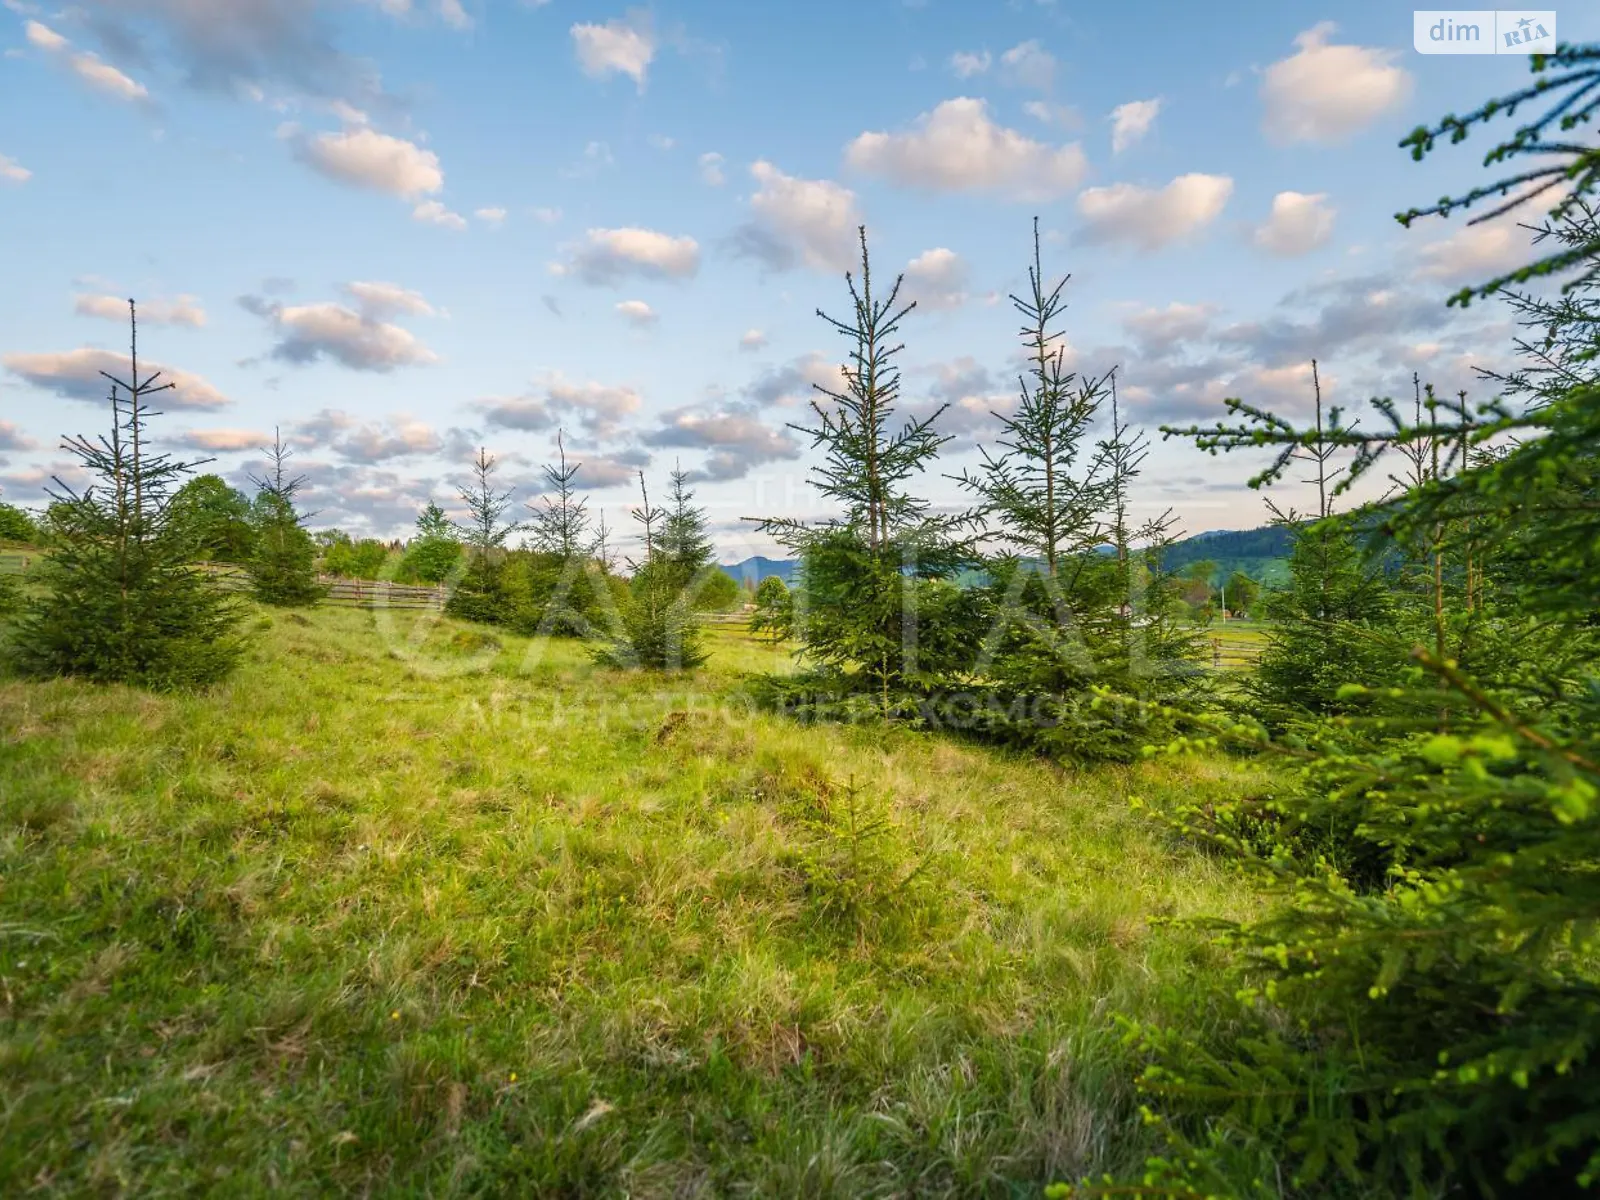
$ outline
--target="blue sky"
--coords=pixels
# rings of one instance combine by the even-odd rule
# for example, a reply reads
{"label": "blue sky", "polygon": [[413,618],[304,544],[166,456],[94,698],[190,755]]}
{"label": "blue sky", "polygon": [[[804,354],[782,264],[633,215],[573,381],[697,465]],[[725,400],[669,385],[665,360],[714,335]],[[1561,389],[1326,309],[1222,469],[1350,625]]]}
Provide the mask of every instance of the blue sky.
{"label": "blue sky", "polygon": [[[1482,135],[1419,166],[1395,145],[1411,127],[1521,84],[1527,62],[1508,56],[1421,56],[1411,49],[1411,10],[1380,2],[1240,4],[1209,17],[1192,4],[819,0],[803,5],[696,0],[638,8],[563,0],[92,0],[70,6],[0,0],[0,499],[36,505],[52,472],[74,480],[59,437],[104,424],[99,371],[127,348],[118,298],[141,301],[141,353],[178,380],[159,425],[167,442],[241,484],[276,424],[295,447],[318,523],[397,536],[430,497],[448,503],[477,445],[501,457],[503,481],[530,500],[560,428],[598,510],[622,526],[639,466],[658,487],[675,460],[696,473],[725,558],[772,550],[739,517],[825,511],[806,481],[810,453],[786,423],[804,420],[810,386],[835,372],[844,344],[814,313],[844,314],[856,224],[865,222],[878,280],[906,271],[905,400],[916,412],[950,401],[948,472],[966,466],[1016,392],[1018,320],[1005,296],[1025,287],[1033,216],[1040,216],[1047,276],[1071,273],[1065,329],[1070,362],[1096,374],[1117,364],[1127,406],[1144,425],[1217,416],[1227,394],[1297,415],[1306,411],[1313,354],[1331,400],[1358,406],[1372,393],[1409,394],[1410,374],[1484,398],[1471,365],[1502,361],[1511,329],[1493,304],[1447,312],[1445,296],[1527,253],[1512,224],[1467,230],[1458,219],[1401,230],[1392,213],[1481,180]],[[1137,498],[1145,515],[1172,507],[1188,530],[1252,527],[1265,518],[1246,460],[1213,459],[1158,435]],[[1600,12],[1560,10],[1562,41],[1600,37]],[[922,488],[939,504],[961,495],[937,473]]]}

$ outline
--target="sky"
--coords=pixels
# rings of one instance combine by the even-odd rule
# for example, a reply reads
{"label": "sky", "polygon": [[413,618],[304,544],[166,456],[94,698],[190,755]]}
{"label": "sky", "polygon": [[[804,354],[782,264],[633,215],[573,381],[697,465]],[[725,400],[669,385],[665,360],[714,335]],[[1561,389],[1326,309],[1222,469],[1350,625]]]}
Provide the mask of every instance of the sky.
{"label": "sky", "polygon": [[[903,273],[903,411],[938,418],[951,440],[915,489],[942,508],[963,503],[951,476],[972,465],[1016,400],[1023,348],[1009,295],[1026,290],[1036,216],[1049,281],[1066,276],[1066,365],[1093,376],[1116,366],[1121,403],[1153,439],[1135,494],[1137,516],[1172,510],[1185,532],[1256,527],[1268,517],[1247,457],[1211,457],[1155,428],[1218,418],[1228,395],[1302,419],[1312,405],[1311,358],[1328,402],[1359,408],[1373,395],[1410,396],[1413,371],[1445,393],[1489,399],[1473,367],[1503,365],[1514,331],[1503,305],[1445,308],[1450,292],[1529,256],[1514,219],[1468,228],[1459,215],[1400,228],[1393,213],[1484,181],[1485,133],[1416,164],[1397,144],[1410,129],[1524,84],[1528,61],[1511,55],[1418,55],[1410,10],[1376,0],[1244,2],[1208,13],[1172,0],[1093,5],[1047,0],[681,0],[642,8],[567,0],[85,0],[73,5],[0,1],[0,500],[40,506],[51,478],[83,483],[60,438],[106,426],[105,370],[126,366],[128,297],[140,304],[140,359],[173,383],[154,426],[161,444],[246,488],[276,427],[293,450],[315,526],[403,537],[430,498],[452,509],[474,453],[487,447],[519,504],[536,501],[559,433],[594,513],[626,531],[641,468],[657,497],[675,464],[690,472],[726,562],[777,549],[742,518],[829,512],[807,475],[817,458],[804,433],[814,384],[834,385],[848,345],[816,312],[845,317],[864,224],[877,288]],[[1600,9],[1558,9],[1562,42],[1600,39]],[[1302,485],[1273,494],[1304,507]]]}

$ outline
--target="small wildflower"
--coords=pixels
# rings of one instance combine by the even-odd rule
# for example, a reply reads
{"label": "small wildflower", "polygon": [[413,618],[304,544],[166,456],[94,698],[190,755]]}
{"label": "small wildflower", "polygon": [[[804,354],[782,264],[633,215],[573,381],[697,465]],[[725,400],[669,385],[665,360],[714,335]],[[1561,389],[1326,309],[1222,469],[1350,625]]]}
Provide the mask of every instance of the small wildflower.
{"label": "small wildflower", "polygon": [[508,1078],[509,1082],[514,1083],[516,1082],[518,1077],[516,1072],[509,1072],[509,1076]]}
{"label": "small wildflower", "polygon": [[391,1012],[391,1020],[399,1020],[401,1015],[398,1009]]}

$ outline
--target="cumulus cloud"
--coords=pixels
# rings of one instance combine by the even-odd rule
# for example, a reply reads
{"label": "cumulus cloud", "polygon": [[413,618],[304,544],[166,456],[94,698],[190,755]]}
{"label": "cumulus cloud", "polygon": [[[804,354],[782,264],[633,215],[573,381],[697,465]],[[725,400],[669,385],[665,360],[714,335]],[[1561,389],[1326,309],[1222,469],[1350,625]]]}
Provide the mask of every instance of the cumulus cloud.
{"label": "cumulus cloud", "polygon": [[69,39],[37,21],[29,20],[24,25],[25,36],[30,44],[56,58],[83,81],[102,93],[120,101],[134,103],[147,103],[150,98],[147,88],[92,52],[74,50]]}
{"label": "cumulus cloud", "polygon": [[17,451],[30,451],[38,448],[38,442],[24,434],[18,426],[10,422],[0,420],[0,450]]}
{"label": "cumulus cloud", "polygon": [[1233,181],[1226,176],[1192,173],[1177,177],[1160,190],[1125,183],[1087,189],[1078,196],[1077,207],[1084,221],[1083,240],[1093,242],[1127,242],[1149,252],[1189,236],[1217,219],[1233,190]]}
{"label": "cumulus cloud", "polygon": [[1164,307],[1143,308],[1123,318],[1122,323],[1138,342],[1144,355],[1165,356],[1181,344],[1203,338],[1209,332],[1214,309],[1211,305],[1172,302]]}
{"label": "cumulus cloud", "polygon": [[224,428],[220,429],[193,429],[185,431],[178,438],[179,443],[188,447],[215,452],[233,452],[249,450],[259,450],[271,443],[272,437],[264,432],[253,430]]}
{"label": "cumulus cloud", "polygon": [[613,284],[630,277],[677,280],[689,278],[697,273],[700,260],[699,245],[693,237],[677,237],[647,229],[628,227],[613,229],[590,228],[586,233],[586,241],[576,248],[567,262],[551,264],[552,274],[575,277],[583,283],[599,286]]}
{"label": "cumulus cloud", "polygon": [[[320,0],[118,0],[90,5],[89,24],[114,60],[129,66],[154,66],[159,58],[171,65],[170,74],[192,87],[266,102],[270,93],[324,101],[343,100],[360,109],[394,105],[383,93],[376,69],[369,63],[342,53],[333,42],[333,23],[327,19],[329,6]],[[452,0],[439,0],[437,11],[445,12]],[[392,9],[400,0],[381,0]]]}
{"label": "cumulus cloud", "polygon": [[1322,22],[1295,37],[1296,53],[1267,67],[1259,90],[1264,109],[1263,130],[1270,140],[1281,145],[1299,142],[1326,144],[1345,140],[1406,101],[1412,90],[1412,77],[1394,62],[1398,55],[1393,51],[1327,42],[1336,27],[1330,22]]}
{"label": "cumulus cloud", "polygon": [[1288,257],[1303,255],[1322,246],[1331,238],[1336,212],[1327,202],[1326,193],[1306,194],[1285,190],[1275,195],[1268,219],[1254,230],[1254,243],[1273,255]]}
{"label": "cumulus cloud", "polygon": [[327,177],[338,182],[383,192],[405,199],[412,199],[442,190],[444,179],[437,155],[405,139],[381,133],[365,126],[296,140],[295,155],[303,162]]}
{"label": "cumulus cloud", "polygon": [[633,79],[641,94],[645,87],[647,70],[656,53],[656,41],[645,14],[637,13],[626,19],[614,19],[603,24],[573,24],[570,31],[580,68],[590,77],[603,78],[611,74],[621,74]]}
{"label": "cumulus cloud", "polygon": [[1420,277],[1455,285],[1483,283],[1531,261],[1532,247],[1531,234],[1512,220],[1503,219],[1476,225],[1464,225],[1450,234],[1417,247]]}
{"label": "cumulus cloud", "polygon": [[562,210],[557,207],[547,207],[537,207],[530,210],[530,214],[542,223],[551,224],[558,222],[562,216]]}
{"label": "cumulus cloud", "polygon": [[637,327],[646,327],[656,324],[659,315],[646,302],[639,300],[629,300],[615,304],[615,310],[631,324]]}
{"label": "cumulus cloud", "polygon": [[1052,147],[991,121],[984,100],[961,97],[945,101],[918,118],[913,129],[903,133],[871,132],[862,133],[846,147],[846,163],[859,170],[880,175],[902,185],[951,192],[997,192],[1019,200],[1049,200],[1077,187],[1088,166],[1079,144]]}
{"label": "cumulus cloud", "polygon": [[987,72],[992,64],[992,56],[988,50],[978,52],[957,52],[952,55],[949,61],[952,70],[958,78],[965,79]]}
{"label": "cumulus cloud", "polygon": [[1162,101],[1160,96],[1146,100],[1129,101],[1114,108],[1111,114],[1113,153],[1120,153],[1143,138],[1152,127],[1161,109]]}
{"label": "cumulus cloud", "polygon": [[24,183],[32,177],[32,172],[10,157],[0,154],[0,181],[19,184]]}
{"label": "cumulus cloud", "polygon": [[[0,356],[0,365],[30,385],[70,399],[102,403],[109,396],[110,383],[101,375],[102,371],[124,380],[128,379],[131,363],[127,355],[99,349],[81,348],[57,353],[22,353]],[[161,407],[168,409],[211,409],[225,406],[232,402],[202,377],[141,358],[140,374],[160,372],[157,384],[172,383],[175,389],[160,393]]]}
{"label": "cumulus cloud", "polygon": [[904,272],[905,284],[902,295],[905,299],[915,301],[921,309],[951,309],[959,307],[969,297],[966,289],[969,272],[966,264],[956,252],[940,246],[924,252],[909,263]]}
{"label": "cumulus cloud", "polygon": [[752,469],[768,462],[797,459],[802,452],[799,443],[785,431],[772,428],[751,412],[738,406],[685,406],[665,413],[658,427],[643,436],[644,443],[654,447],[705,449],[710,452],[703,466],[689,475],[694,479],[727,480],[741,478]]}
{"label": "cumulus cloud", "polygon": [[435,315],[435,310],[420,293],[391,282],[354,281],[343,285],[342,290],[353,299],[367,316],[378,319],[401,314],[429,316]]}
{"label": "cumulus cloud", "polygon": [[347,459],[366,464],[438,453],[444,449],[444,443],[439,434],[429,425],[402,414],[389,423],[364,423],[354,426],[330,444],[333,449]]}
{"label": "cumulus cloud", "polygon": [[640,394],[632,387],[607,385],[591,381],[574,383],[557,371],[546,377],[533,391],[515,397],[493,398],[478,402],[488,424],[498,428],[528,431],[548,430],[573,421],[591,437],[603,440],[612,438],[622,431],[624,419],[638,411],[643,403]]}
{"label": "cumulus cloud", "polygon": [[1052,55],[1045,51],[1037,40],[1028,40],[1017,45],[1003,53],[1000,60],[1001,78],[1009,84],[1039,91],[1048,91],[1053,85],[1057,62]]}
{"label": "cumulus cloud", "polygon": [[841,365],[814,351],[777,367],[767,369],[743,390],[750,404],[760,407],[804,407],[818,396],[817,387],[841,391]]}
{"label": "cumulus cloud", "polygon": [[714,152],[706,152],[699,157],[698,163],[701,180],[709,186],[723,186],[727,180],[723,170],[724,157],[720,153]]}
{"label": "cumulus cloud", "polygon": [[[269,354],[274,359],[302,365],[328,359],[353,370],[387,373],[399,367],[437,363],[439,357],[420,342],[409,330],[378,318],[371,307],[359,312],[340,304],[328,302],[299,305],[285,305],[250,296],[240,298],[241,307],[271,322],[279,338]],[[393,285],[365,285],[377,289]]]}
{"label": "cumulus cloud", "polygon": [[855,259],[855,234],[862,220],[854,192],[831,181],[802,179],[788,175],[766,160],[759,160],[749,168],[759,187],[750,200],[752,219],[734,233],[732,243],[736,254],[756,259],[771,270],[787,270],[801,263],[814,269],[835,271],[847,269]]}
{"label": "cumulus cloud", "polygon": [[497,227],[503,223],[507,216],[507,209],[497,206],[477,208],[473,214],[476,219],[493,227]]}
{"label": "cumulus cloud", "polygon": [[412,219],[422,223],[458,231],[467,229],[467,221],[459,214],[450,210],[438,200],[428,200],[418,204],[413,208]]}
{"label": "cumulus cloud", "polygon": [[[140,324],[178,325],[199,328],[206,324],[206,313],[193,296],[182,295],[170,300],[159,299],[138,301],[137,313]],[[104,294],[79,294],[75,297],[74,310],[76,314],[111,320],[125,324],[129,319],[128,299]]]}
{"label": "cumulus cloud", "polygon": [[755,351],[764,348],[769,341],[763,330],[753,328],[746,331],[739,339],[739,347],[741,351]]}

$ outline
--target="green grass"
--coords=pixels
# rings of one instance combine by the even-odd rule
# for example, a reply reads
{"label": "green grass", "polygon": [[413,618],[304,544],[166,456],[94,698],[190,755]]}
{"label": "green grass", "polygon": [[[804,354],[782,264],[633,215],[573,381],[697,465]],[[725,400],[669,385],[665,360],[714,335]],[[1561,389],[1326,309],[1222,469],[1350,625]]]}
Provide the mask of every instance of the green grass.
{"label": "green grass", "polygon": [[[251,656],[232,682],[204,697],[162,697],[77,683],[0,680],[0,1193],[318,1195],[339,1191],[448,1195],[1034,1195],[1044,1181],[1127,1166],[1146,1151],[1111,1013],[1150,1013],[1163,983],[1184,986],[1212,963],[1196,936],[1151,924],[1159,916],[1247,912],[1253,900],[1226,866],[1170,844],[1129,809],[1128,796],[1220,795],[1263,784],[1244,768],[1200,761],[1074,771],[893,728],[794,726],[741,700],[744,673],[787,668],[787,656],[733,629],[715,629],[711,667],[690,679],[602,671],[574,644],[539,645],[428,617],[414,628],[379,611],[325,609],[260,617]],[[847,839],[850,781],[873,835]]]}

